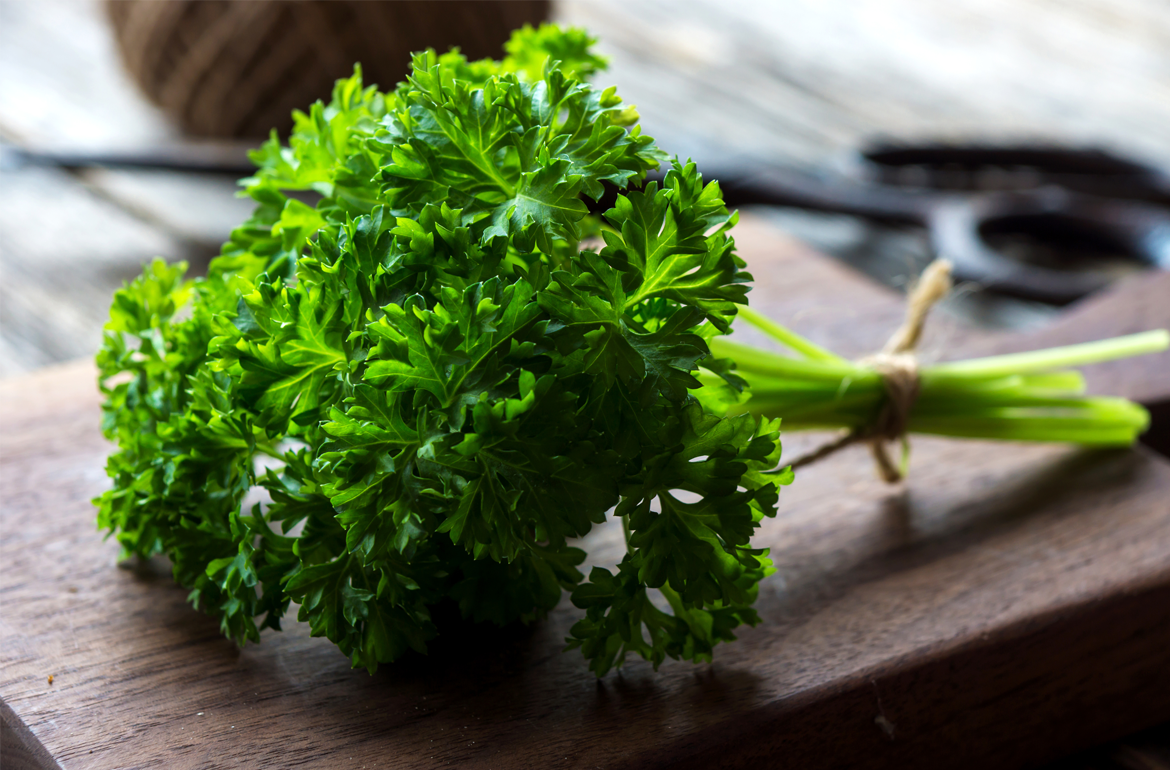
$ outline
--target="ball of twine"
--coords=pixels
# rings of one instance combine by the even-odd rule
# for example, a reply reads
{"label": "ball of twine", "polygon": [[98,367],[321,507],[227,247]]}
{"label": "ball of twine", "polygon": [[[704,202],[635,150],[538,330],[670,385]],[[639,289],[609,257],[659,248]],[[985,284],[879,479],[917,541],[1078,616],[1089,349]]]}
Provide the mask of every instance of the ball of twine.
{"label": "ball of twine", "polygon": [[292,109],[304,109],[318,98],[328,98],[335,80],[351,74],[354,62],[361,62],[365,81],[389,90],[406,76],[412,52],[429,47],[442,51],[458,45],[469,58],[497,57],[513,29],[547,19],[549,0],[452,0],[448,2],[319,0],[234,2],[227,0],[106,0],[106,8],[125,67],[146,95],[187,132],[196,136],[254,138],[266,136],[270,129],[288,130]]}

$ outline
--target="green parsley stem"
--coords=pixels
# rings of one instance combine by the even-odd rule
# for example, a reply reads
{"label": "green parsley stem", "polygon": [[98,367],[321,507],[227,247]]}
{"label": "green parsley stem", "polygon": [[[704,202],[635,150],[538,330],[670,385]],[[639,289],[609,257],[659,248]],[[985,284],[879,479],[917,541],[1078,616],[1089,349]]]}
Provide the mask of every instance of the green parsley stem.
{"label": "green parsley stem", "polygon": [[[1071,367],[1160,352],[1170,348],[1170,334],[1163,329],[1098,341],[1043,350],[926,365],[919,370],[919,391],[905,428],[910,432],[959,437],[1020,441],[1066,442],[1092,446],[1129,446],[1146,429],[1149,419],[1146,409],[1123,398],[1084,395],[1085,379]],[[722,337],[709,343],[714,356],[734,359],[737,374],[751,386],[747,395],[736,393],[712,372],[702,372],[699,399],[720,414],[748,413],[763,417],[781,417],[786,430],[841,429],[863,431],[873,425],[887,398],[881,375],[866,365],[841,358],[756,312],[740,310],[742,318],[791,350],[796,356],[761,350]]]}
{"label": "green parsley stem", "polygon": [[810,359],[845,364],[850,363],[845,359],[840,357],[828,350],[819,346],[748,307],[741,307],[738,312],[738,316],[786,346]]}
{"label": "green parsley stem", "polygon": [[990,378],[1046,371],[1061,367],[1086,365],[1162,351],[1170,345],[1170,333],[1166,330],[1154,330],[1147,332],[1093,342],[1022,353],[936,364],[924,370],[923,376],[942,378],[958,376],[972,378]]}

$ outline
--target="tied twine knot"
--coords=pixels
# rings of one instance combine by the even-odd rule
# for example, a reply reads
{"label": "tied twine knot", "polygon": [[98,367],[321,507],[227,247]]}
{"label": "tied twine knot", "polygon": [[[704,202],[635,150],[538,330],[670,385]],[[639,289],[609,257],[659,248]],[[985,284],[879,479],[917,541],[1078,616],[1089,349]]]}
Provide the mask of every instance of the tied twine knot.
{"label": "tied twine knot", "polygon": [[[869,445],[879,474],[886,483],[896,483],[903,478],[907,452],[906,431],[912,409],[918,397],[920,386],[918,361],[915,351],[930,309],[950,292],[952,263],[939,259],[931,263],[924,271],[908,296],[905,319],[880,352],[862,359],[857,363],[873,370],[881,377],[887,396],[873,423],[850,431],[839,438],[797,459],[790,464],[793,469],[818,461],[854,443],[864,442]],[[887,444],[899,441],[903,447],[902,462],[896,464],[888,453]]]}

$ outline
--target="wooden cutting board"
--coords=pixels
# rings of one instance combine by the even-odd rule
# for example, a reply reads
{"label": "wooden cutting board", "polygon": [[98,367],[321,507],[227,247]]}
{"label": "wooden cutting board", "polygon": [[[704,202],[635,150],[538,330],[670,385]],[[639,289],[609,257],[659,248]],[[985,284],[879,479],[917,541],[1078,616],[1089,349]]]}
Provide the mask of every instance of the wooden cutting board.
{"label": "wooden cutting board", "polygon": [[[858,447],[805,470],[781,495],[781,514],[764,525],[757,542],[772,548],[779,572],[764,584],[758,606],[763,623],[718,651],[713,665],[667,663],[656,673],[639,661],[598,681],[578,653],[562,653],[563,639],[580,612],[564,601],[548,620],[526,629],[463,627],[439,639],[428,657],[413,655],[369,677],[299,623],[242,650],[221,637],[214,622],[190,608],[161,563],[117,565],[118,548],[95,531],[91,499],[106,485],[94,371],[83,361],[0,383],[2,539],[0,543],[0,692],[5,768],[250,767],[394,768],[895,767],[1025,767],[1170,718],[1170,462],[1147,450],[1093,452],[1063,447],[915,439],[910,483],[893,488],[876,481],[867,453]],[[757,275],[755,306],[849,356],[875,351],[900,320],[900,298],[749,219],[739,230],[740,249]],[[1170,325],[1170,275],[1135,280],[1074,310],[1059,325],[1029,337],[980,334],[936,319],[923,350],[938,357],[1069,342]],[[1170,402],[1170,355],[1090,369],[1093,389]],[[618,561],[621,531],[606,526],[585,543],[595,563]],[[816,438],[786,438],[789,457]]]}

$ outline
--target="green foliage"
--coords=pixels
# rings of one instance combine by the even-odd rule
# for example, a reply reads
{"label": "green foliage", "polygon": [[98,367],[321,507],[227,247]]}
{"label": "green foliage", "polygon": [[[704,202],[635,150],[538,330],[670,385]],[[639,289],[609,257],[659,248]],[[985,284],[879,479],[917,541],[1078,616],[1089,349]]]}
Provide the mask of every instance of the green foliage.
{"label": "green foliage", "polygon": [[[667,657],[702,661],[741,624],[758,621],[750,606],[771,562],[749,539],[791,475],[768,473],[779,460],[778,421],[713,416],[692,396],[701,362],[739,385],[727,365],[710,361],[708,341],[728,330],[750,282],[728,232],[735,220],[692,164],[674,163],[662,186],[640,184],[666,157],[637,127],[634,108],[582,79],[603,66],[583,32],[546,27],[517,32],[502,62],[468,62],[456,52],[416,54],[410,79],[388,94],[363,84],[360,71],[337,84],[331,102],[297,114],[288,147],[274,137],[252,155],[259,168],[242,186],[257,205],[201,279],[183,280],[184,267],[156,262],[115,296],[100,363],[105,434],[118,444],[107,465],[114,487],[99,499],[99,525],[114,533],[128,555],[168,554],[194,605],[219,618],[224,633],[242,643],[279,624],[293,601],[299,617],[369,671],[432,639],[434,606],[449,601],[469,619],[503,624],[540,618],[568,591],[587,616],[573,628],[569,646],[582,648],[599,676],[632,652],[658,664]],[[628,553],[613,570],[578,571],[586,555],[573,545],[613,510],[627,531]],[[589,216],[583,198],[598,199],[607,188],[630,189],[603,218]],[[581,248],[582,237],[601,232],[604,249]],[[292,191],[313,191],[321,199],[311,207]]]}

